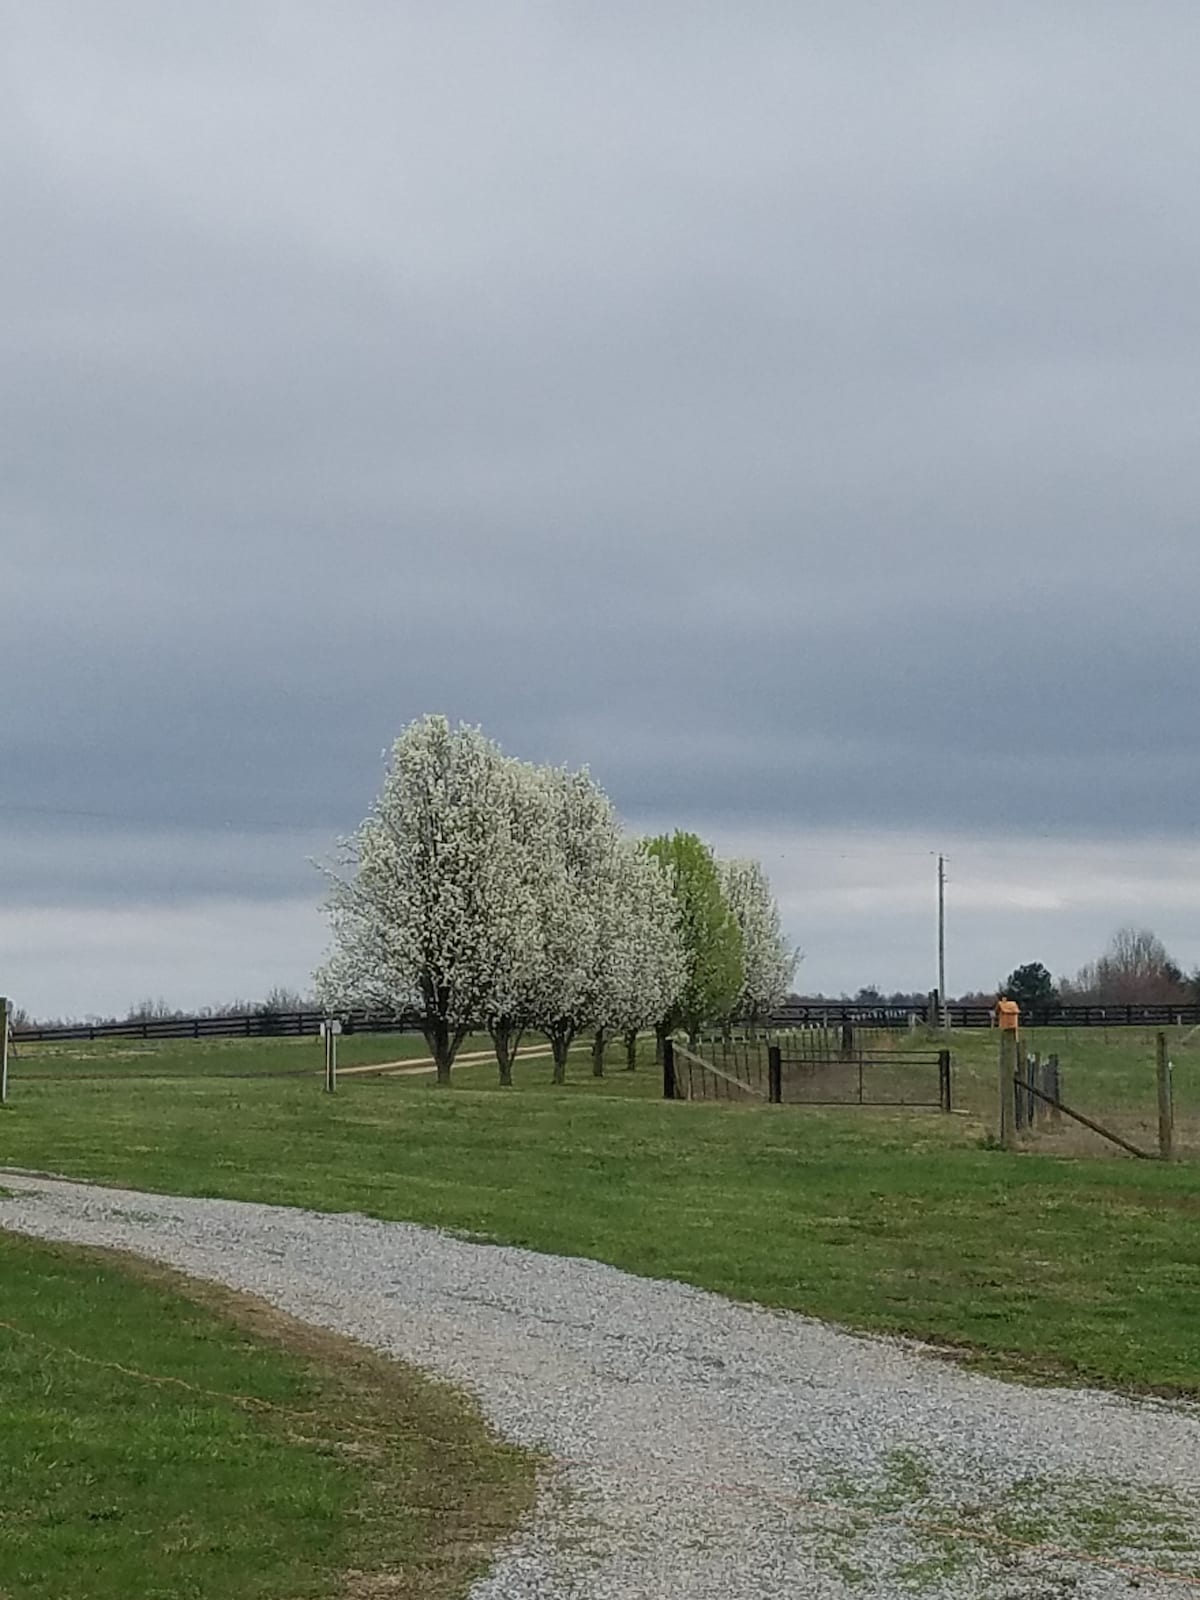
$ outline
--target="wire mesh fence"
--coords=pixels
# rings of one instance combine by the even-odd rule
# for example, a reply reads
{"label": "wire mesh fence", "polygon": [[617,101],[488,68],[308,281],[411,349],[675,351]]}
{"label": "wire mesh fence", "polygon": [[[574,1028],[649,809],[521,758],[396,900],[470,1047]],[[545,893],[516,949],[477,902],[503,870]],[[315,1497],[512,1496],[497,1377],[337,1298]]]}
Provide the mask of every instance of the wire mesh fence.
{"label": "wire mesh fence", "polygon": [[1186,1159],[1200,1155],[1200,1058],[1194,1029],[1132,1031],[1108,1042],[1095,1035],[1084,1041],[1054,1038],[1055,1050],[1045,1050],[1046,1038],[1021,1039],[1015,1070],[1008,1073],[1001,1064],[1000,1094],[1011,1093],[1013,1137],[1022,1145],[1068,1156],[1125,1155],[1147,1158]]}
{"label": "wire mesh fence", "polygon": [[757,1046],[743,1040],[737,1045],[724,1041],[719,1044],[698,1042],[694,1049],[668,1039],[664,1049],[664,1094],[667,1099],[739,1101],[744,1104],[760,1103],[770,1098],[769,1063]]}

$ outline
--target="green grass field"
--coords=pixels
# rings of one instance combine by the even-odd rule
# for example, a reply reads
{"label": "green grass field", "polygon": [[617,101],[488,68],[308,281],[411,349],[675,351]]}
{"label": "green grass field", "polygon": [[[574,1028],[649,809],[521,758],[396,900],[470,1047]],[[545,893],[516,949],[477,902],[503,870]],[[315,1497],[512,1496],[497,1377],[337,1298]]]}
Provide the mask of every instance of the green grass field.
{"label": "green grass field", "polygon": [[[424,1077],[346,1077],[335,1100],[319,1093],[317,1043],[155,1046],[161,1078],[84,1077],[123,1059],[100,1047],[73,1047],[79,1081],[39,1078],[34,1050],[14,1066],[12,1105],[0,1118],[0,1162],[159,1191],[250,1199],[410,1219],[547,1251],[576,1254],[869,1329],[915,1334],[1016,1374],[1200,1395],[1200,1168],[1102,1155],[1063,1157],[1076,1146],[1064,1133],[1018,1155],[983,1148],[995,1095],[994,1036],[956,1037],[958,1114],[664,1103],[652,1065],[630,1075],[614,1064],[599,1083],[579,1057],[566,1087],[552,1088],[548,1060],[519,1063],[515,1091],[498,1090],[492,1064],[458,1068],[449,1092]],[[1153,1039],[1114,1034],[1036,1042],[1062,1052],[1067,1095],[1137,1123],[1153,1112]],[[303,1061],[309,1051],[313,1075],[262,1080],[180,1075],[185,1055],[191,1072],[267,1056]],[[1175,1040],[1180,1106],[1195,1108],[1200,1051]],[[397,1038],[351,1040],[360,1061],[398,1059]]]}
{"label": "green grass field", "polygon": [[449,1600],[463,1594],[494,1543],[514,1527],[534,1495],[534,1462],[492,1438],[471,1403],[409,1369],[286,1318],[256,1302],[122,1257],[37,1244],[0,1232],[0,1592],[14,1600],[327,1600],[388,1595],[389,1600]]}

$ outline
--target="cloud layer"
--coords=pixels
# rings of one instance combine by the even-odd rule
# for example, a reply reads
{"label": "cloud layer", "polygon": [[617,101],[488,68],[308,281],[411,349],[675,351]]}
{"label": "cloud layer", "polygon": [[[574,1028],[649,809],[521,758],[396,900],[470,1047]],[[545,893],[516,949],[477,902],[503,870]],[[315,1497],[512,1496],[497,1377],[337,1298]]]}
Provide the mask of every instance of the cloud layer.
{"label": "cloud layer", "polygon": [[[5,559],[0,852],[23,863],[7,890],[23,906],[237,897],[280,904],[308,895],[307,844],[353,826],[378,782],[380,750],[408,718],[432,708],[478,722],[528,758],[591,762],[625,812],[727,832],[874,829],[883,837],[1192,837],[1200,746],[1191,728],[1200,552],[1196,534],[1200,114],[1192,80],[1200,17],[1190,4],[1009,6],[995,19],[950,4],[649,7],[454,4],[437,7],[110,4],[100,13],[50,0],[15,19],[0,76],[0,202],[10,223],[0,264],[0,531]],[[888,955],[864,927],[862,964],[884,982]]]}

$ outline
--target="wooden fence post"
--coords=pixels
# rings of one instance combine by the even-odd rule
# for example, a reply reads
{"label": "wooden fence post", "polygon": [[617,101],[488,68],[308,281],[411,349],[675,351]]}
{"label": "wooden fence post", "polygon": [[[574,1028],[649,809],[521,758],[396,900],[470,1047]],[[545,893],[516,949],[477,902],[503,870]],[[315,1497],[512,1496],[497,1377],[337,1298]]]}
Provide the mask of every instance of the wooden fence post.
{"label": "wooden fence post", "polygon": [[1015,1112],[1016,1108],[1016,1080],[1019,1055],[1019,1044],[1017,1030],[1001,1028],[1000,1033],[999,1066],[999,1138],[1002,1149],[1013,1150],[1016,1144]]}
{"label": "wooden fence post", "polygon": [[1158,1032],[1156,1042],[1159,1151],[1161,1159],[1169,1161],[1173,1160],[1173,1106],[1172,1067],[1168,1055],[1168,1042],[1165,1032]]}
{"label": "wooden fence post", "polygon": [[1047,1064],[1047,1072],[1046,1091],[1055,1103],[1050,1107],[1050,1122],[1052,1127],[1062,1127],[1062,1114],[1058,1104],[1061,1100],[1061,1083],[1059,1058],[1057,1054],[1050,1054]]}
{"label": "wooden fence post", "polygon": [[673,1100],[678,1099],[676,1073],[673,1041],[668,1037],[662,1040],[663,1084],[664,1099]]}
{"label": "wooden fence post", "polygon": [[782,1070],[781,1047],[773,1044],[768,1047],[768,1098],[770,1104],[782,1104]]}
{"label": "wooden fence post", "polygon": [[951,1053],[948,1049],[943,1049],[939,1054],[939,1078],[941,1110],[945,1113],[952,1112]]}
{"label": "wooden fence post", "polygon": [[7,998],[0,996],[0,1104],[6,1103],[8,1094],[8,1059],[10,1016],[10,1004]]}

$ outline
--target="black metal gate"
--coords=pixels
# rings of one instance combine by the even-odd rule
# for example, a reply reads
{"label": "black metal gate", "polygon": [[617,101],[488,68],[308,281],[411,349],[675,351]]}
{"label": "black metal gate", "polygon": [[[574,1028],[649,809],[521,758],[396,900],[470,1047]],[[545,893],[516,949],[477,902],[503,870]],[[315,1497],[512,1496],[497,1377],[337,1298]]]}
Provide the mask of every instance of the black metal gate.
{"label": "black metal gate", "polygon": [[668,1039],[664,1054],[664,1096],[669,1099],[721,1099],[748,1104],[758,1101],[798,1105],[904,1107],[938,1109],[948,1113],[952,1108],[952,1071],[950,1050],[912,1051],[866,1047],[849,1039],[815,1029],[811,1034],[790,1035],[780,1040],[718,1039],[699,1041],[693,1049]]}

